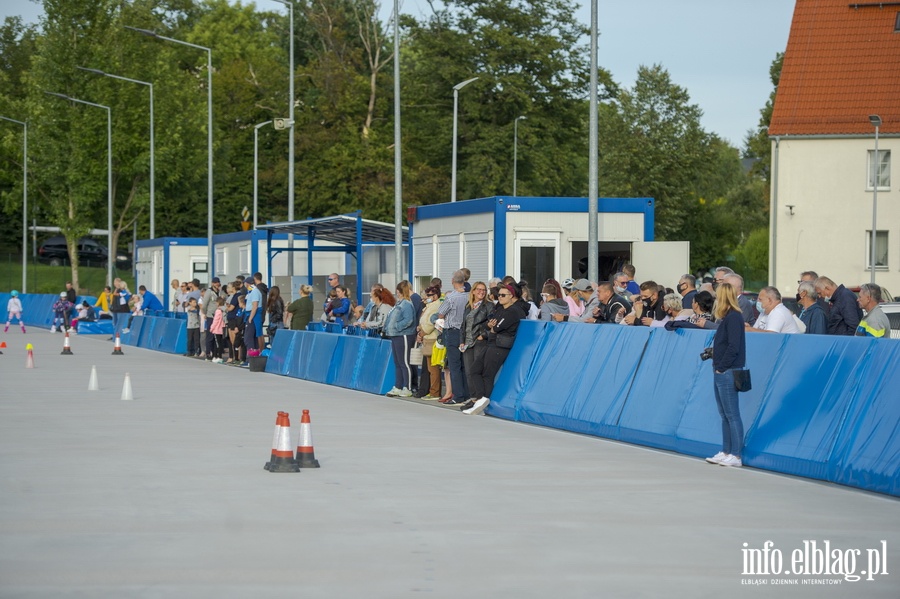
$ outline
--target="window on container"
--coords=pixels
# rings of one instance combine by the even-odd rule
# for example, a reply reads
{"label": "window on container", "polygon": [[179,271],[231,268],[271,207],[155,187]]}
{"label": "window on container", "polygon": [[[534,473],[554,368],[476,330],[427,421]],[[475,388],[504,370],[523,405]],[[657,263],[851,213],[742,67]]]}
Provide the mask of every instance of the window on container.
{"label": "window on container", "polygon": [[239,269],[241,274],[253,274],[250,271],[250,245],[246,245],[239,248]]}
{"label": "window on container", "polygon": [[[875,260],[876,270],[888,270],[888,230],[877,230],[875,242]],[[871,229],[866,232],[866,266],[867,270],[871,270]]]}
{"label": "window on container", "polygon": [[225,275],[227,271],[226,264],[226,253],[225,249],[217,248],[216,250],[215,265],[216,275]]}
{"label": "window on container", "polygon": [[878,150],[878,164],[875,163],[875,150],[868,150],[868,171],[867,189],[870,190],[874,189],[876,178],[878,182],[878,189],[886,191],[890,189],[891,181],[890,171],[891,161],[891,154],[890,150]]}

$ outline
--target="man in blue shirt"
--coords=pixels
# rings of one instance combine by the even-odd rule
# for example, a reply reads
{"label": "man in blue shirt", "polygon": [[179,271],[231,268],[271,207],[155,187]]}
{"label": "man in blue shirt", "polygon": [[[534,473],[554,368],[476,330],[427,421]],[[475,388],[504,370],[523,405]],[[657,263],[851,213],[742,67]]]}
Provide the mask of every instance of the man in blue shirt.
{"label": "man in blue shirt", "polygon": [[142,298],[142,309],[145,314],[149,311],[164,311],[164,308],[162,304],[155,294],[149,293],[144,285],[140,285],[138,291]]}
{"label": "man in blue shirt", "polygon": [[252,283],[252,279],[245,280],[245,286],[247,290],[246,300],[246,309],[248,313],[244,333],[244,343],[248,350],[258,350],[257,337],[261,334],[262,330],[263,314],[261,309],[262,301],[262,294]]}

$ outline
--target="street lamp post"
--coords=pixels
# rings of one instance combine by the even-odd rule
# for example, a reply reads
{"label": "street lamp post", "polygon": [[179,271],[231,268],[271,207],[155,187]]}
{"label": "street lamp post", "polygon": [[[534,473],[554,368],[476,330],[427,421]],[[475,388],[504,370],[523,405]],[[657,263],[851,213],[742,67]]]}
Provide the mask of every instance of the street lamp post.
{"label": "street lamp post", "polygon": [[[400,59],[399,13],[400,5],[399,0],[394,0],[393,9],[394,61],[393,67],[394,79],[394,175],[395,179],[394,200],[395,240],[395,282],[403,281],[402,272],[402,187],[401,118]],[[409,275],[411,280],[414,271],[410,270]],[[410,241],[410,255],[412,255],[411,239]]]}
{"label": "street lamp post", "polygon": [[517,142],[518,134],[517,136],[518,121],[527,119],[527,117],[523,115],[517,117],[514,122],[514,158],[513,181],[513,197],[517,197]]}
{"label": "street lamp post", "polygon": [[155,240],[155,143],[154,120],[154,92],[152,83],[116,75],[96,69],[87,68],[78,66],[78,69],[103,76],[148,86],[149,90],[150,139],[150,176],[149,183],[150,187],[149,232],[149,237]]}
{"label": "street lamp post", "polygon": [[[294,127],[294,109],[295,105],[294,88],[294,19],[293,2],[286,0],[273,0],[288,7],[290,15],[289,70],[289,118],[290,124],[288,128],[289,135],[288,212],[288,221],[292,222],[294,218],[295,198],[295,150]],[[289,252],[288,263],[288,276],[293,276],[294,265],[293,252]],[[292,232],[288,237],[288,247],[291,251],[294,246],[294,237]],[[254,230],[257,224],[254,220]]]}
{"label": "street lamp post", "polygon": [[160,35],[153,31],[127,26],[124,28],[158,39],[202,50],[207,53],[208,88],[208,196],[207,240],[208,244],[208,276],[210,281],[215,276],[214,263],[215,252],[213,246],[213,216],[214,212],[213,201],[213,117],[211,49],[206,47]]}
{"label": "street lamp post", "polygon": [[875,144],[873,172],[873,206],[870,257],[870,266],[871,270],[870,281],[873,285],[875,282],[876,254],[876,235],[877,213],[877,195],[880,177],[879,176],[879,150],[878,146],[879,134],[879,129],[882,124],[882,119],[877,115],[871,115],[868,117],[870,122],[875,128]]}
{"label": "street lamp post", "polygon": [[599,211],[598,188],[598,162],[599,158],[598,121],[598,37],[599,33],[598,22],[598,0],[591,0],[590,55],[589,147],[588,234],[588,281],[599,281]]}
{"label": "street lamp post", "polygon": [[457,153],[457,131],[458,109],[458,94],[461,89],[478,79],[478,77],[474,77],[458,84],[453,87],[454,105],[453,119],[452,162],[451,191],[451,202],[456,202],[456,197]]}
{"label": "street lamp post", "polygon": [[[256,125],[254,129],[254,172],[253,195],[253,230],[256,230],[258,225],[258,141],[258,132],[260,128],[273,122],[271,120]],[[292,262],[293,258],[289,255],[289,261]]]}
{"label": "street lamp post", "polygon": [[108,213],[107,221],[108,234],[107,275],[107,285],[112,286],[113,278],[113,267],[117,253],[117,249],[113,247],[113,204],[112,181],[112,160],[111,127],[111,109],[110,107],[78,99],[62,94],[51,92],[45,92],[46,94],[70,101],[104,109],[107,111],[107,143],[108,147],[107,151],[108,157]]}
{"label": "street lamp post", "polygon": [[27,189],[27,161],[28,155],[27,146],[28,128],[27,123],[6,117],[0,116],[0,119],[19,124],[24,127],[23,150],[23,226],[22,249],[22,293],[27,293]]}

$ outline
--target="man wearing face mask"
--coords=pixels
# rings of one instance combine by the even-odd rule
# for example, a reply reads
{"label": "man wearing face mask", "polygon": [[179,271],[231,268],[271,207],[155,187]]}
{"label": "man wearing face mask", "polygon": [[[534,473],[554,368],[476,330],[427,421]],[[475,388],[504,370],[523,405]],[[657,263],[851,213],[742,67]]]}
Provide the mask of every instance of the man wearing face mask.
{"label": "man wearing face mask", "polygon": [[607,323],[621,323],[625,315],[631,311],[632,307],[630,303],[620,295],[615,293],[613,284],[608,282],[603,282],[598,285],[597,294],[600,304],[598,311],[598,322]]}
{"label": "man wearing face mask", "polygon": [[790,310],[782,304],[780,292],[774,287],[766,287],[759,291],[757,306],[760,315],[752,327],[748,324],[745,325],[747,331],[760,332],[769,332],[795,334],[801,333]]}
{"label": "man wearing face mask", "polygon": [[796,298],[798,305],[801,306],[800,320],[806,325],[806,334],[827,334],[827,323],[825,313],[818,301],[818,295],[813,281],[805,280],[800,282],[797,293]]}
{"label": "man wearing face mask", "polygon": [[[653,321],[663,320],[666,316],[666,314],[663,303],[663,294],[660,293],[659,286],[653,281],[646,281],[640,285],[640,294],[639,298],[641,308],[639,317],[636,311],[627,315],[624,320],[626,324],[638,326],[650,326]],[[637,302],[634,307],[637,308]]]}
{"label": "man wearing face mask", "polygon": [[677,293],[682,296],[682,305],[684,309],[692,309],[693,299],[697,292],[696,285],[696,278],[692,275],[688,274],[684,274],[680,279],[676,289]]}
{"label": "man wearing face mask", "polygon": [[862,318],[862,311],[858,305],[855,294],[847,289],[842,285],[836,285],[829,277],[821,276],[815,280],[815,288],[818,294],[831,304],[831,309],[828,315],[828,334],[854,336]]}

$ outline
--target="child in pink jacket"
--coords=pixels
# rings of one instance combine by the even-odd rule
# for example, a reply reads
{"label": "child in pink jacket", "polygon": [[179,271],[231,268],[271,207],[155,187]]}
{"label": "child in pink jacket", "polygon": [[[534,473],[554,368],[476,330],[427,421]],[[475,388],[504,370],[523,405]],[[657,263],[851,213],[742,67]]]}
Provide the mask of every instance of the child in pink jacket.
{"label": "child in pink jacket", "polygon": [[225,321],[224,310],[225,298],[221,297],[217,299],[217,306],[213,320],[211,325],[209,333],[213,335],[215,340],[214,349],[214,355],[211,362],[218,363],[223,363],[223,349],[224,339]]}

